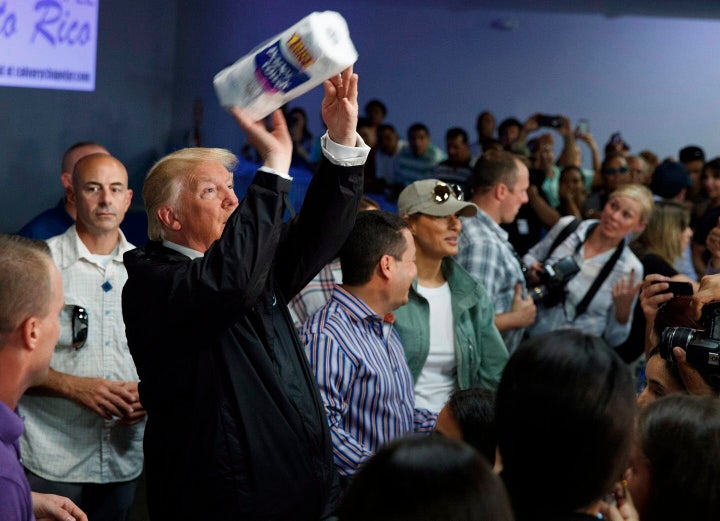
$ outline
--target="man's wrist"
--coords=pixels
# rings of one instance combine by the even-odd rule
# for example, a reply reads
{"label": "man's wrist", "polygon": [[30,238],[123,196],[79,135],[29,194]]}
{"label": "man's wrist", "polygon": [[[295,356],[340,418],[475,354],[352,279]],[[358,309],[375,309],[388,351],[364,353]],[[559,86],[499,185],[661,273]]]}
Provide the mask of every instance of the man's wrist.
{"label": "man's wrist", "polygon": [[371,148],[365,144],[360,136],[356,134],[356,139],[355,146],[347,146],[336,142],[332,140],[327,132],[321,138],[321,146],[323,154],[331,163],[341,166],[354,166],[363,165],[366,161]]}

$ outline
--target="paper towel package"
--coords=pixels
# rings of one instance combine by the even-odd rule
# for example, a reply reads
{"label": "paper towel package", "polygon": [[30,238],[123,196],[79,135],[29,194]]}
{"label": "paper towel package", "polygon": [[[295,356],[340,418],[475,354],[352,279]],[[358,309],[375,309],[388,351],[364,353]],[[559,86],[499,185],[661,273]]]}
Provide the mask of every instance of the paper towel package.
{"label": "paper towel package", "polygon": [[357,60],[358,54],[350,38],[348,27],[343,17],[336,11],[313,12],[282,33],[270,39],[230,66],[219,72],[214,79],[215,90],[222,106],[228,107],[233,105],[248,109],[256,120],[260,120],[284,104],[308,91],[347,68]]}

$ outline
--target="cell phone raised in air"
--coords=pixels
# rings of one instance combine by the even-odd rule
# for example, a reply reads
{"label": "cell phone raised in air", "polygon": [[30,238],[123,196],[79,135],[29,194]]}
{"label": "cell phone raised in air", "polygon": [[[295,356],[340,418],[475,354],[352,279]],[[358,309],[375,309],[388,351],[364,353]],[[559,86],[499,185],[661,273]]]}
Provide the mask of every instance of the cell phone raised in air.
{"label": "cell phone raised in air", "polygon": [[589,133],[589,123],[588,119],[580,119],[578,122],[576,129],[576,133],[579,135],[585,135]]}
{"label": "cell phone raised in air", "polygon": [[543,127],[558,128],[562,126],[562,118],[558,115],[537,115],[537,122],[539,127]]}
{"label": "cell phone raised in air", "polygon": [[675,296],[689,296],[693,295],[694,291],[692,284],[688,282],[674,281],[666,281],[669,287],[661,293],[671,293]]}

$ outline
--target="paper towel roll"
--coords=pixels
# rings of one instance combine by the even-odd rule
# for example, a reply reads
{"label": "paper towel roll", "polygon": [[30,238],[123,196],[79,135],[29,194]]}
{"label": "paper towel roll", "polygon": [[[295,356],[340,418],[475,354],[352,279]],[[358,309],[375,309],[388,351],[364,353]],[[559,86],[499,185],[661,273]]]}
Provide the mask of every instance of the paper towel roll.
{"label": "paper towel roll", "polygon": [[228,107],[233,105],[248,109],[255,120],[260,120],[284,104],[310,90],[345,69],[357,60],[358,54],[351,40],[346,22],[339,13],[330,11],[312,13],[282,33],[265,42],[233,64],[219,72],[214,79],[214,86],[221,105]]}

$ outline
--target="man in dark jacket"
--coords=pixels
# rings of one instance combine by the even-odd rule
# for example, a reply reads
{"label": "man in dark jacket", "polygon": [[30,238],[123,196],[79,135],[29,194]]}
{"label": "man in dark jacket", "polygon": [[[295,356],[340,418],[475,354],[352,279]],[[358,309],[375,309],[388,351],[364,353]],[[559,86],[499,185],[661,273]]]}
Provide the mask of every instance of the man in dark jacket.
{"label": "man in dark jacket", "polygon": [[219,149],[184,149],[161,159],[149,172],[142,191],[149,220],[150,244],[124,255],[129,277],[123,293],[123,310],[129,345],[140,375],[140,398],[148,413],[145,448],[149,512],[153,519],[317,520],[331,513],[338,492],[327,422],[321,399],[285,305],[338,252],[354,222],[362,186],[362,166],[369,150],[355,132],[357,117],[357,77],[350,68],[326,84],[321,113],[329,131],[322,139],[324,159],[307,192],[301,214],[284,224],[282,220],[291,183],[286,174],[291,163],[292,144],[282,112],[275,111],[271,133],[236,107],[230,111],[265,161],[239,205],[232,188],[233,154]]}

